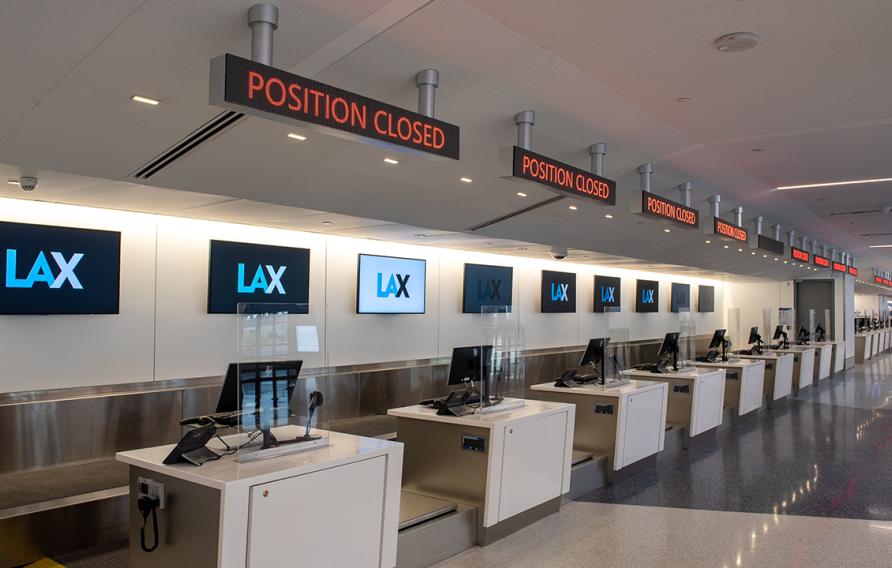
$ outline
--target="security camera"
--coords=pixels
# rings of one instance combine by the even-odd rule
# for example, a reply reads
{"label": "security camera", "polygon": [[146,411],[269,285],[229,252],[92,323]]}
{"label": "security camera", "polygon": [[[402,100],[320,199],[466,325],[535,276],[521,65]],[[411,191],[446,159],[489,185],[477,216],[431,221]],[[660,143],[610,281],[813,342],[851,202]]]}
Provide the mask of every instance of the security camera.
{"label": "security camera", "polygon": [[892,213],[892,206],[886,206],[882,208],[882,212],[885,214],[889,214]]}
{"label": "security camera", "polygon": [[566,248],[556,247],[552,247],[550,253],[551,251],[551,257],[555,260],[563,260],[568,256],[568,252]]}
{"label": "security camera", "polygon": [[19,185],[23,191],[32,191],[37,188],[38,183],[38,179],[35,177],[28,176],[24,176],[19,179]]}

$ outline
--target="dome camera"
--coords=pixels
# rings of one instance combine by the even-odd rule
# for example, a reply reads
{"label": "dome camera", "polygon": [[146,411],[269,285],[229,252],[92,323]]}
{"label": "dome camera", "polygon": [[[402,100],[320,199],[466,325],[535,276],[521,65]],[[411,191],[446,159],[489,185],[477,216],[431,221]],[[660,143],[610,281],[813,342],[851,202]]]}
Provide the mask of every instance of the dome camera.
{"label": "dome camera", "polygon": [[32,191],[37,188],[38,183],[38,179],[35,177],[28,176],[24,176],[19,179],[19,185],[23,191]]}
{"label": "dome camera", "polygon": [[558,247],[552,247],[550,253],[551,251],[551,257],[555,260],[563,260],[568,256],[568,252],[566,248]]}

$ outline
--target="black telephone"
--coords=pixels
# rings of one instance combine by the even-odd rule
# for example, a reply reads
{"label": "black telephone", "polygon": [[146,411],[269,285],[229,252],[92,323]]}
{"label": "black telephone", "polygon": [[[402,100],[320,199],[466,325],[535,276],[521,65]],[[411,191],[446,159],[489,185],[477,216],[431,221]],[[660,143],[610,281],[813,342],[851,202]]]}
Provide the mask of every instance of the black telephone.
{"label": "black telephone", "polygon": [[472,394],[470,390],[463,391],[452,391],[442,403],[437,410],[437,415],[444,416],[462,416],[473,411],[467,406],[470,400]]}
{"label": "black telephone", "polygon": [[700,362],[713,363],[716,361],[719,356],[719,352],[715,350],[709,350],[706,355],[702,356],[696,357],[696,361]]}
{"label": "black telephone", "polygon": [[563,373],[563,375],[558,379],[556,381],[554,385],[556,387],[567,388],[571,388],[579,386],[579,382],[575,380],[578,372],[574,369],[570,369]]}
{"label": "black telephone", "polygon": [[216,426],[213,424],[208,424],[191,430],[187,432],[176,446],[162,462],[166,465],[170,465],[182,462],[190,463],[194,465],[199,466],[208,461],[219,459],[221,455],[205,447],[207,443],[216,435]]}

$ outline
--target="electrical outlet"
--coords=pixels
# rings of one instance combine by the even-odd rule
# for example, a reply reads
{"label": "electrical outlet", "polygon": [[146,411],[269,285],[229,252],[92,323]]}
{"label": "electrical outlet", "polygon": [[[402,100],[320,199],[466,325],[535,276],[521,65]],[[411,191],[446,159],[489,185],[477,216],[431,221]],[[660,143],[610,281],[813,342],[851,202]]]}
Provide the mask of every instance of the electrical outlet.
{"label": "electrical outlet", "polygon": [[138,493],[137,498],[146,497],[158,499],[159,503],[158,509],[164,509],[166,504],[165,499],[165,487],[163,483],[149,478],[139,477],[138,480]]}

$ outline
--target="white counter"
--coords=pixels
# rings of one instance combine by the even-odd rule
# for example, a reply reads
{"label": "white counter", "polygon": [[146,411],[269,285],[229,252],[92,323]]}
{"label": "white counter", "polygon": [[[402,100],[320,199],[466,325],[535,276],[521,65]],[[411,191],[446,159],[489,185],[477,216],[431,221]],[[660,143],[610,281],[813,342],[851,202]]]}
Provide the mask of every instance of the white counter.
{"label": "white counter", "polygon": [[[417,405],[387,410],[389,415],[398,418],[398,439],[405,444],[404,489],[478,506],[480,525],[484,528],[493,527],[521,513],[552,502],[559,504],[561,496],[569,491],[573,444],[573,426],[576,407],[571,404],[526,399],[523,406],[504,411],[462,416],[438,416],[435,409]],[[473,436],[472,442],[482,444],[479,450],[464,448],[465,436]],[[485,544],[489,539],[481,535],[479,544]]]}
{"label": "white counter", "polygon": [[816,346],[830,345],[832,348],[832,356],[831,375],[837,373],[841,372],[845,369],[846,351],[846,345],[845,341],[830,340],[822,342],[813,342],[812,344]]}
{"label": "white counter", "polygon": [[872,342],[873,336],[869,333],[859,333],[854,336],[855,344],[855,362],[861,364],[870,359],[872,355]]}
{"label": "white counter", "polygon": [[[159,511],[161,545],[154,553],[145,553],[131,544],[131,566],[180,565],[177,560],[191,556],[177,548],[203,545],[165,533],[168,526],[182,529],[185,522],[218,523],[216,566],[227,568],[285,565],[298,557],[308,565],[346,566],[390,568],[395,566],[403,447],[398,443],[331,432],[328,446],[312,450],[249,463],[238,463],[235,456],[226,456],[198,467],[188,464],[163,465],[163,461],[174,446],[170,445],[117,453],[116,459],[131,466],[131,471],[163,481],[168,491],[167,508]],[[193,494],[211,495],[210,502],[219,519],[202,510],[189,510]],[[337,535],[338,546],[325,546],[333,535]],[[135,487],[131,487],[131,507],[135,506]]]}
{"label": "white counter", "polygon": [[670,423],[685,427],[690,438],[718,427],[722,424],[725,384],[725,370],[688,367],[677,372],[661,373],[653,373],[649,371],[632,369],[624,371],[625,375],[639,379],[664,382],[668,383],[668,403],[667,418]]}
{"label": "white counter", "polygon": [[794,367],[794,355],[789,353],[765,352],[759,355],[738,355],[741,359],[765,360],[766,367],[764,385],[764,393],[770,403],[789,396],[792,390]]}
{"label": "white counter", "polygon": [[668,389],[665,383],[634,380],[625,385],[614,387],[587,385],[574,388],[555,387],[552,381],[531,386],[534,395],[549,401],[572,403],[576,407],[575,420],[574,447],[578,450],[608,457],[609,471],[617,471],[640,460],[657,453],[664,448]]}
{"label": "white counter", "polygon": [[798,394],[799,390],[811,386],[814,382],[814,372],[816,360],[815,347],[809,346],[800,346],[790,345],[788,349],[774,349],[770,352],[783,353],[789,353],[794,355],[793,394]]}
{"label": "white counter", "polygon": [[765,361],[761,360],[741,359],[730,356],[727,362],[718,361],[710,363],[696,361],[691,363],[697,367],[713,369],[722,368],[726,370],[725,405],[737,409],[737,414],[741,416],[758,409],[762,407],[763,397],[765,366]]}

